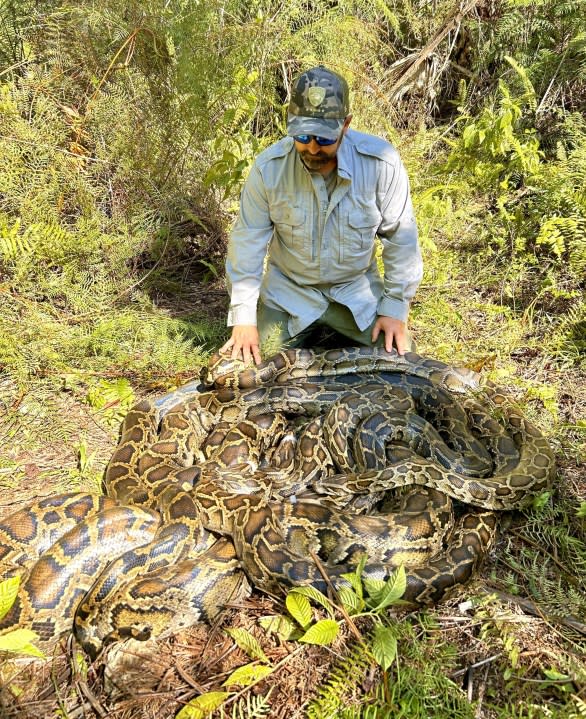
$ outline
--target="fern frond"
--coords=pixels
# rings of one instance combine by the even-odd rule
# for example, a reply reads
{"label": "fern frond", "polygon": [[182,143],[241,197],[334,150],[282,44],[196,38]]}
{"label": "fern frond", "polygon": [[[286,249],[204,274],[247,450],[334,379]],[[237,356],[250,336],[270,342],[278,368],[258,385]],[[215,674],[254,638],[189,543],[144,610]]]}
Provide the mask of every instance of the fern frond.
{"label": "fern frond", "polygon": [[263,719],[268,716],[271,710],[271,706],[269,700],[271,693],[271,689],[267,694],[255,696],[248,693],[243,697],[233,706],[231,715],[232,719]]}
{"label": "fern frond", "polygon": [[534,111],[536,108],[536,95],[535,90],[528,76],[526,69],[519,64],[513,57],[506,55],[504,58],[517,74],[521,82],[525,92],[518,98],[520,102],[525,103]]}
{"label": "fern frond", "polygon": [[370,663],[368,658],[361,647],[355,647],[348,655],[338,662],[326,680],[317,690],[317,696],[310,704],[307,711],[307,719],[333,719],[341,714],[342,710],[348,706],[359,694],[359,686]]}

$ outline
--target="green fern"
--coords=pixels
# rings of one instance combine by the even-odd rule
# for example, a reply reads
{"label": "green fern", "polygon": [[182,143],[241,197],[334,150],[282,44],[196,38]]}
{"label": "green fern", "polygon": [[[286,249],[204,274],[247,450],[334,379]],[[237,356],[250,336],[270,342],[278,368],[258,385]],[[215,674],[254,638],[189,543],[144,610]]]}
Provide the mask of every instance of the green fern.
{"label": "green fern", "polygon": [[[523,591],[530,597],[534,598],[547,614],[554,616],[569,616],[582,617],[586,615],[586,599],[581,588],[586,577],[586,543],[580,533],[578,526],[571,527],[571,510],[563,504],[554,505],[548,504],[539,512],[529,516],[518,533],[521,541],[526,538],[529,543],[518,548],[516,543],[510,545],[503,555],[509,568],[514,568],[517,573],[516,583],[524,587]],[[571,629],[560,626],[560,630],[573,636]]]}
{"label": "green fern", "polygon": [[369,659],[361,648],[354,648],[348,655],[338,662],[326,680],[317,690],[317,697],[311,701],[307,711],[307,719],[333,719],[341,715],[342,710],[350,704],[356,701],[360,693],[360,684],[370,663]]}

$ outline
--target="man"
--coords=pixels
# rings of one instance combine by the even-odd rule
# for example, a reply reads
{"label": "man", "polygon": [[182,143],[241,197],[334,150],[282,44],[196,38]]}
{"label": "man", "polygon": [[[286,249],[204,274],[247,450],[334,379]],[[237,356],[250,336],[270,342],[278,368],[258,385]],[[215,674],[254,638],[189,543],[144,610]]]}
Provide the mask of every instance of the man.
{"label": "man", "polygon": [[[401,355],[411,346],[406,326],[410,303],[422,276],[422,263],[407,176],[396,150],[383,139],[350,130],[349,93],[345,79],[321,65],[299,75],[292,87],[287,130],[289,135],[264,151],[256,158],[241,194],[240,213],[229,242],[226,269],[231,301],[227,324],[233,326],[232,335],[221,351],[231,351],[231,357],[261,363],[260,347],[268,338],[280,345],[301,346],[310,329],[321,323],[346,336],[354,344],[383,344],[389,352],[394,344]],[[376,236],[381,240],[384,277],[380,277],[375,256]]]}

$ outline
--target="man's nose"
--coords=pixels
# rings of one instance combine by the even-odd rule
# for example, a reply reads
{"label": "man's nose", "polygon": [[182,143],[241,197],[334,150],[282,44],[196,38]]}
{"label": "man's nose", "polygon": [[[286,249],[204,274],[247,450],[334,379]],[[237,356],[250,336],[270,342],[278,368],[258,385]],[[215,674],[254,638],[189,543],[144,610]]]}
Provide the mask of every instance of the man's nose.
{"label": "man's nose", "polygon": [[311,154],[317,154],[321,151],[321,147],[319,146],[314,138],[312,138],[312,139],[308,146],[308,149]]}

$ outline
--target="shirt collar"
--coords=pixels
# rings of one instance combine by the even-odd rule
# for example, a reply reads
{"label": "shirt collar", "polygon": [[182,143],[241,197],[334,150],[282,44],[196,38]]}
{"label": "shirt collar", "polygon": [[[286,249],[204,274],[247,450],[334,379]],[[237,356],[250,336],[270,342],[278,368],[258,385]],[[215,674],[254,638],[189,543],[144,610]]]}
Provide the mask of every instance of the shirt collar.
{"label": "shirt collar", "polygon": [[346,134],[342,139],[337,154],[337,169],[338,175],[345,179],[351,180],[352,176],[352,141],[349,136],[350,130],[348,130]]}

